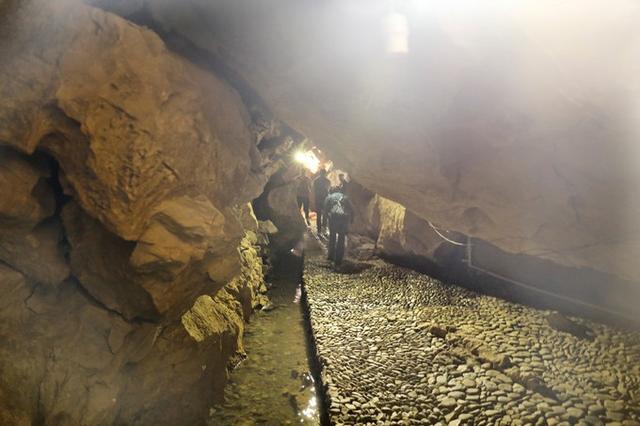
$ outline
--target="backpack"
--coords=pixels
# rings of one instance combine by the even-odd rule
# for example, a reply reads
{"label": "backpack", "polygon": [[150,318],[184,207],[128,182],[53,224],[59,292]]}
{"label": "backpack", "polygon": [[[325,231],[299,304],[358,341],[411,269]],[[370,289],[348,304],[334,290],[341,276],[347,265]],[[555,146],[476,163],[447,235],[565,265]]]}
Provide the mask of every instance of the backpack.
{"label": "backpack", "polygon": [[348,212],[347,212],[343,203],[344,197],[340,197],[335,203],[332,207],[329,213],[330,215],[338,217],[346,217],[348,216]]}

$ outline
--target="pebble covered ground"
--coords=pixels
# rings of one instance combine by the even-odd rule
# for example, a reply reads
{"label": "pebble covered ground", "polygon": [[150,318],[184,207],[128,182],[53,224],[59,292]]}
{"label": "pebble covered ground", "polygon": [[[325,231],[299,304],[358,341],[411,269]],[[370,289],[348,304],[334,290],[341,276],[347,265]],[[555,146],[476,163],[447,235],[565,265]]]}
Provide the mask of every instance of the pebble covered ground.
{"label": "pebble covered ground", "polygon": [[356,273],[336,273],[319,254],[306,258],[304,278],[312,329],[321,368],[331,425],[365,424],[494,425],[640,425],[640,332],[624,331],[574,317],[575,328],[587,327],[591,334],[581,337],[553,328],[547,318],[549,311],[543,311],[472,292],[456,286],[444,284],[425,275],[379,261],[371,262],[368,268]]}

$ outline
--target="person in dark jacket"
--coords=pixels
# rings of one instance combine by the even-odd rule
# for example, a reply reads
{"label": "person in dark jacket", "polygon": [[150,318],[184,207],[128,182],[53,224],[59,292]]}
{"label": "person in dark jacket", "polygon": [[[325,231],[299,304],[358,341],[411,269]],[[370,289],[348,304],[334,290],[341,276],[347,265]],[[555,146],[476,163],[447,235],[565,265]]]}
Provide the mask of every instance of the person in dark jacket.
{"label": "person in dark jacket", "polygon": [[304,213],[304,217],[307,225],[310,225],[309,214],[309,204],[311,188],[311,180],[306,174],[302,174],[298,179],[297,194],[297,200],[299,210],[302,206]]}
{"label": "person in dark jacket", "polygon": [[331,194],[326,197],[324,205],[324,210],[328,217],[330,235],[328,251],[328,259],[334,262],[335,266],[340,266],[344,257],[345,239],[349,229],[349,225],[353,222],[354,216],[354,208],[347,196],[335,189],[333,189]]}
{"label": "person in dark jacket", "polygon": [[349,185],[349,183],[346,179],[345,174],[339,174],[338,176],[339,182],[338,186],[337,186],[340,192],[344,194],[348,194],[349,193],[348,189]]}
{"label": "person in dark jacket", "polygon": [[324,206],[324,202],[329,192],[330,184],[330,180],[326,177],[327,173],[325,169],[320,169],[317,176],[313,182],[313,187],[317,225],[317,232],[319,236],[327,223],[326,214],[323,214]]}

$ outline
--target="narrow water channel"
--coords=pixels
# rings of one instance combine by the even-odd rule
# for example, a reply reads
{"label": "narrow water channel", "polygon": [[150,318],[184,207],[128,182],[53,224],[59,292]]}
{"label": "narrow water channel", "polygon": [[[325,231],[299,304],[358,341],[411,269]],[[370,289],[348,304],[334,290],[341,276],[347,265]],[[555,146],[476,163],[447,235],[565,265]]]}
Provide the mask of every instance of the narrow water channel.
{"label": "narrow water channel", "polygon": [[273,286],[268,295],[274,306],[273,310],[256,312],[246,328],[244,343],[248,357],[232,374],[225,392],[225,404],[213,408],[209,425],[320,425],[319,405],[314,382],[311,374],[303,312],[301,304],[301,282],[302,258],[290,255],[284,258],[274,266],[272,282]]}

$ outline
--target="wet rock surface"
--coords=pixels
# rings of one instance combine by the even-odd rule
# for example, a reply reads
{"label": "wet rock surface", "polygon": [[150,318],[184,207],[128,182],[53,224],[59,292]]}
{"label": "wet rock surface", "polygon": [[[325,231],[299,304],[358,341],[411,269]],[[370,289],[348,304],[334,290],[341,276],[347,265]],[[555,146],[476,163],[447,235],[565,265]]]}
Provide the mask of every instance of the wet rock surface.
{"label": "wet rock surface", "polygon": [[469,291],[403,268],[375,261],[372,267],[348,274],[334,272],[321,256],[307,258],[304,274],[305,288],[309,299],[311,323],[328,400],[328,409],[332,424],[357,424],[518,425],[570,425],[638,424],[640,417],[640,332],[622,330],[577,318],[572,323],[588,327],[593,333],[593,340],[583,339],[549,326],[546,312]]}

